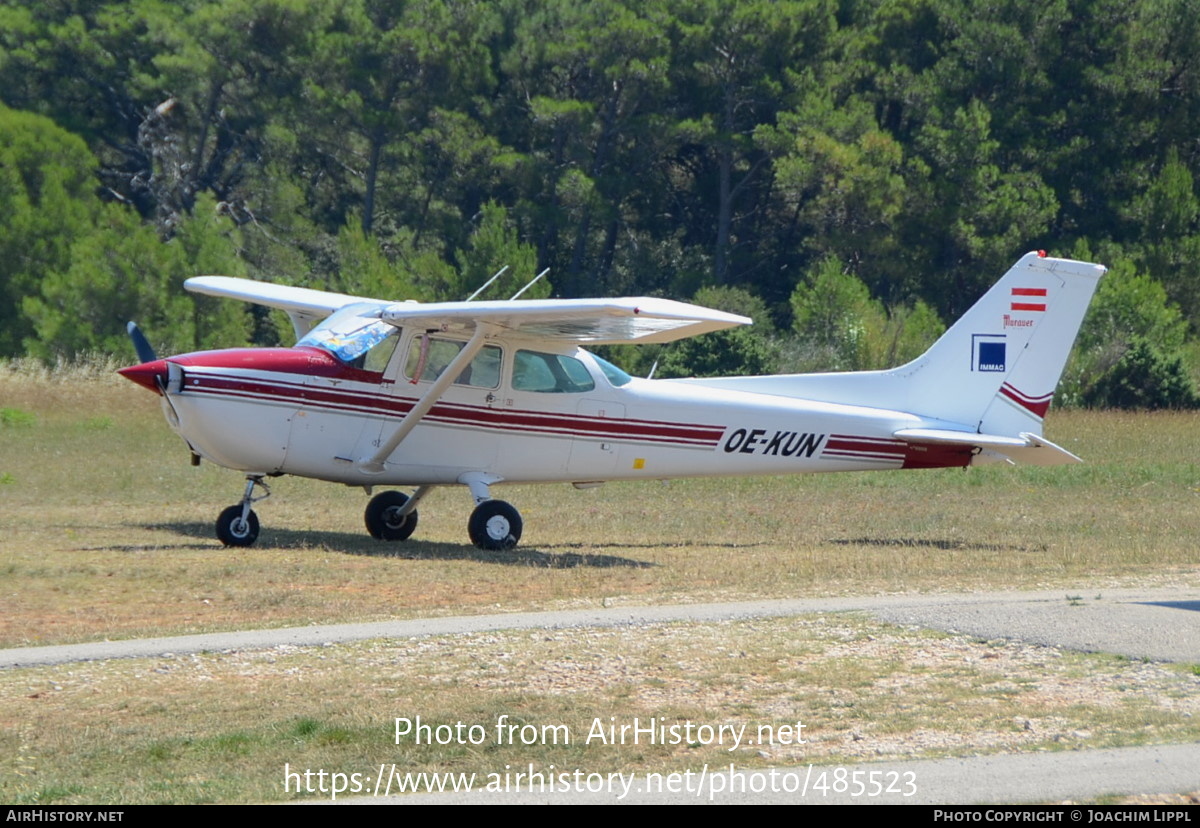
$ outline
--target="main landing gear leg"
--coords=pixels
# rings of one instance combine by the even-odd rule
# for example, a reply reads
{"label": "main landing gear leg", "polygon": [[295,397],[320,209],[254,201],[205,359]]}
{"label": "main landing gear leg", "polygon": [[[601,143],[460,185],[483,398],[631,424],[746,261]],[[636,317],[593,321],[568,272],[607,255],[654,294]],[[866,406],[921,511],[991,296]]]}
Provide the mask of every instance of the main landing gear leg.
{"label": "main landing gear leg", "polygon": [[[243,497],[240,503],[229,507],[221,512],[216,523],[216,535],[225,546],[244,547],[253,545],[259,534],[259,524],[257,516],[251,508],[251,504],[271,496],[269,488],[260,475],[247,475],[247,481]],[[263,488],[264,494],[254,497],[255,486]]]}
{"label": "main landing gear leg", "polygon": [[372,498],[365,511],[365,523],[369,534],[377,540],[392,541],[404,540],[411,536],[418,523],[417,503],[434,487],[430,486],[420,486],[411,497],[397,491],[385,491]]}
{"label": "main landing gear leg", "polygon": [[483,474],[461,476],[460,481],[468,486],[477,504],[468,521],[468,534],[476,547],[486,550],[506,550],[516,546],[522,534],[523,522],[518,510],[507,502],[490,498],[490,484],[499,480]]}

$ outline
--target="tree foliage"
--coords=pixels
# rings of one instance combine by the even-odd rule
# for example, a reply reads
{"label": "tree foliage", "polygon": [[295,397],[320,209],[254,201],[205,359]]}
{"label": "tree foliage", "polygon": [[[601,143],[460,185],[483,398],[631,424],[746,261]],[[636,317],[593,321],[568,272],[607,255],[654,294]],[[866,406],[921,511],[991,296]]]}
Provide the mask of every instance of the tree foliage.
{"label": "tree foliage", "polygon": [[1193,353],[1200,312],[1200,62],[1200,21],[1190,0],[1058,0],[972,4],[957,0],[645,0],[499,0],[491,4],[464,0],[105,0],[46,3],[1,0],[0,31],[0,356],[123,348],[117,318],[138,316],[160,340],[185,346],[286,339],[265,317],[224,310],[180,296],[179,282],[196,268],[393,298],[463,298],[505,263],[511,270],[492,295],[509,295],[544,266],[552,272],[530,295],[695,294],[714,286],[745,291],[782,332],[769,339],[760,328],[669,350],[670,371],[723,370],[722,353],[740,369],[877,367],[910,358],[1026,250],[1040,248],[1114,263],[1072,366],[1077,399],[1129,355],[1148,347],[1167,361]]}

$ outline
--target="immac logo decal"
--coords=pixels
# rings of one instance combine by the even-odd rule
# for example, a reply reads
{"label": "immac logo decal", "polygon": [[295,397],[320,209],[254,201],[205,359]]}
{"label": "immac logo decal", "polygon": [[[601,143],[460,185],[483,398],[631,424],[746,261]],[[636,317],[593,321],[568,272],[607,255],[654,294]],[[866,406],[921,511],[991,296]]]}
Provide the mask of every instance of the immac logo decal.
{"label": "immac logo decal", "polygon": [[972,353],[971,370],[982,372],[1006,372],[1006,344],[1004,335],[986,334],[972,334]]}

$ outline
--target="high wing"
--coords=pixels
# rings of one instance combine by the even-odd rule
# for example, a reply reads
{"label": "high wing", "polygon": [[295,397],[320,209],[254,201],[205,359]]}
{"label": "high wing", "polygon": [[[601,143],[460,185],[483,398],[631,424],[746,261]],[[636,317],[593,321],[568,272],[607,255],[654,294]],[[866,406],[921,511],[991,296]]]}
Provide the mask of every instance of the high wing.
{"label": "high wing", "polygon": [[186,280],[185,287],[191,292],[246,301],[284,310],[290,315],[298,338],[307,333],[316,322],[347,305],[360,302],[380,305],[380,318],[393,325],[469,333],[482,322],[499,331],[530,338],[594,344],[638,343],[661,343],[753,322],[746,317],[666,299],[647,297],[608,299],[561,299],[426,303],[408,302],[395,303],[337,293],[222,276],[202,276]]}
{"label": "high wing", "polygon": [[740,325],[753,324],[749,318],[690,304],[660,298],[638,297],[610,299],[567,299],[393,304],[384,309],[380,317],[393,325],[469,331],[481,322],[516,336],[591,344],[662,343]]}
{"label": "high wing", "polygon": [[209,275],[191,278],[185,281],[184,287],[191,292],[223,298],[231,298],[284,310],[291,319],[298,339],[307,334],[316,323],[346,305],[363,302],[373,303],[383,306],[391,304],[385,301],[306,288],[281,285],[241,278]]}

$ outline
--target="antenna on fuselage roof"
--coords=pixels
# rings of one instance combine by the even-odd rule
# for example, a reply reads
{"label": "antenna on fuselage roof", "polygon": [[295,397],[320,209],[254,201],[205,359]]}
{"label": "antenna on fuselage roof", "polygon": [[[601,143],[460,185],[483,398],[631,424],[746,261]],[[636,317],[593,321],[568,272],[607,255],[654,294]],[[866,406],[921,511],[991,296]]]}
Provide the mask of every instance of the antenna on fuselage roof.
{"label": "antenna on fuselage roof", "polygon": [[510,297],[509,301],[515,300],[549,272],[550,268],[548,266],[517,292],[517,293]]}
{"label": "antenna on fuselage roof", "polygon": [[509,269],[509,265],[505,265],[464,301],[469,301],[473,300],[491,285],[505,272]]}

